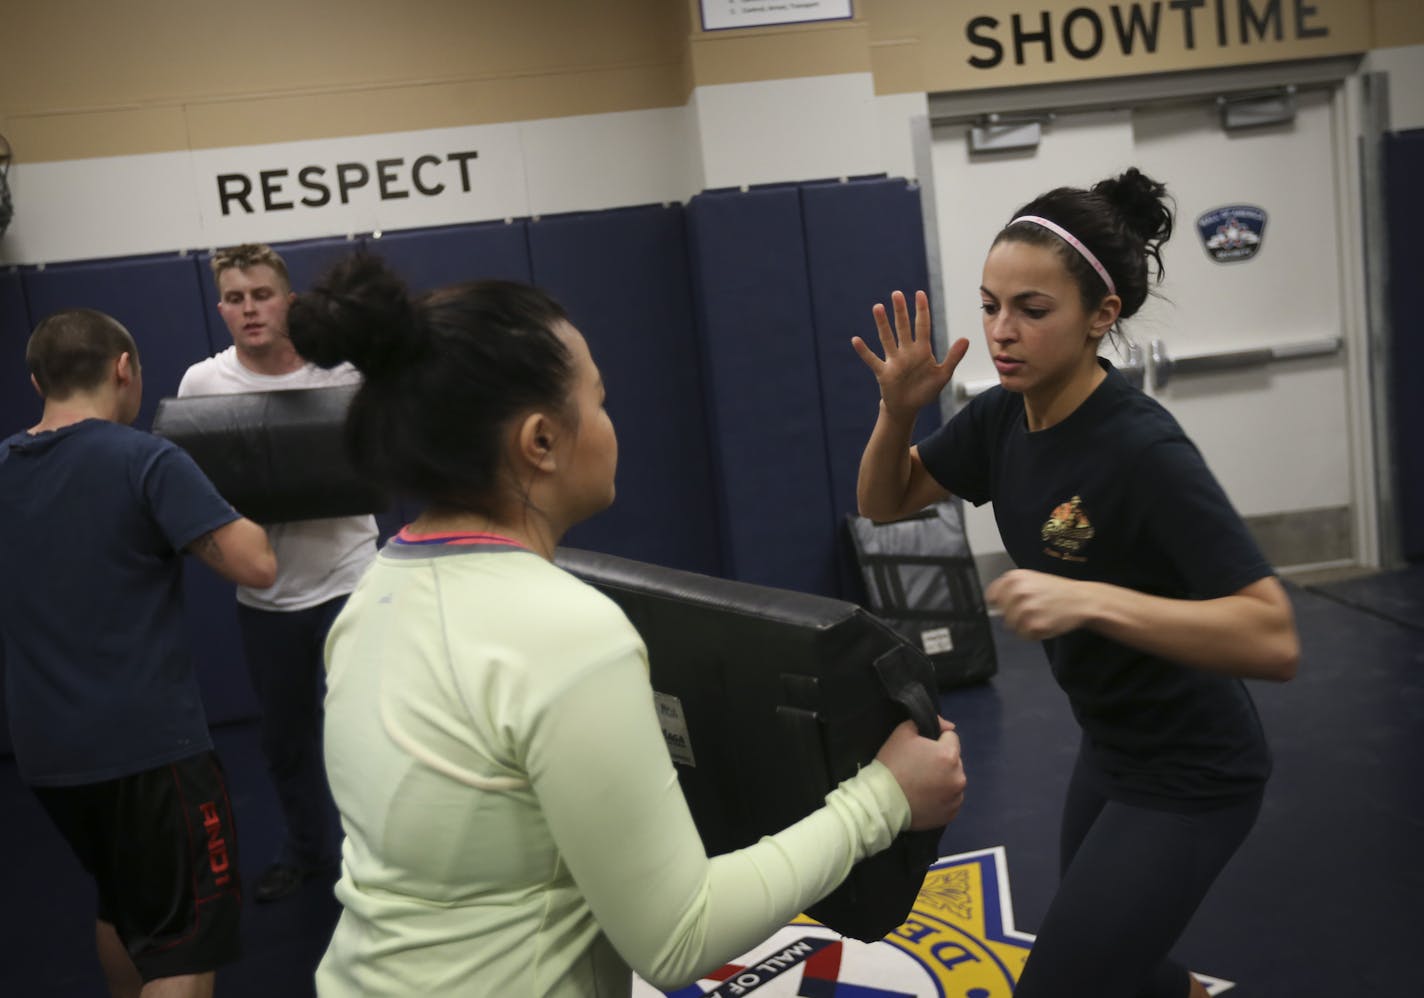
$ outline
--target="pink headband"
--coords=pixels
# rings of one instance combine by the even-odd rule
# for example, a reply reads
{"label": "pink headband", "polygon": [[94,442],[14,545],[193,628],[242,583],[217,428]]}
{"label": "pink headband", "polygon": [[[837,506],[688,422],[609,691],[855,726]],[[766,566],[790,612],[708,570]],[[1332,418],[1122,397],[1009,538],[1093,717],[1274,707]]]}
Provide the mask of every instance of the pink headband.
{"label": "pink headband", "polygon": [[1110,294],[1116,294],[1115,285],[1107,270],[1094,254],[1078,239],[1061,226],[1043,217],[1024,214],[1010,221],[1009,226],[1019,222],[1027,222],[1039,225],[1055,233],[1078,252],[1102,278]]}

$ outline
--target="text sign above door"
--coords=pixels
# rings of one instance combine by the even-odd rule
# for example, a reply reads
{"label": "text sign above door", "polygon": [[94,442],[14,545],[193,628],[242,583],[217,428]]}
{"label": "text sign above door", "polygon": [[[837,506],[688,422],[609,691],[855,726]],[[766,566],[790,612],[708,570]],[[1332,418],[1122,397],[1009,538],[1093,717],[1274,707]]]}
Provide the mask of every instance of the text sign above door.
{"label": "text sign above door", "polygon": [[1325,57],[1367,51],[1371,46],[1370,7],[1355,0],[1046,0],[1004,3],[979,0],[975,3],[941,4],[932,8],[924,43],[935,58],[926,60],[929,91],[952,91]]}

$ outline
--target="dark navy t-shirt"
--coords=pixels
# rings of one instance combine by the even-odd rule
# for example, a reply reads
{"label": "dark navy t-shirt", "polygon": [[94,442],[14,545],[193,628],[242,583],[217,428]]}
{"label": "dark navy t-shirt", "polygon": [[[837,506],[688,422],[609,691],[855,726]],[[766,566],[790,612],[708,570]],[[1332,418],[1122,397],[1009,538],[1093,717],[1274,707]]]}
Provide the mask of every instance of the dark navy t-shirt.
{"label": "dark navy t-shirt", "polygon": [[[1042,431],[1028,432],[1022,396],[996,387],[972,400],[959,414],[918,446],[927,471],[949,491],[978,505],[990,500],[1006,550],[1017,566],[1069,578],[1101,582],[1173,599],[1208,599],[1228,595],[1274,573],[1193,444],[1167,410],[1133,387],[1104,360],[1106,379],[1067,419]],[[1256,792],[1271,770],[1270,756],[1252,699],[1240,680],[1173,663],[1083,629],[1043,642],[1053,671],[1083,729],[1085,753],[1108,797],[1163,806],[1205,807]]]}
{"label": "dark navy t-shirt", "polygon": [[21,779],[35,785],[73,785],[97,782],[149,769],[212,747],[184,627],[180,585],[183,547],[237,517],[188,455],[168,441],[112,422],[90,419],[49,433],[18,433],[0,443],[0,636],[4,643],[7,705],[13,746]]}

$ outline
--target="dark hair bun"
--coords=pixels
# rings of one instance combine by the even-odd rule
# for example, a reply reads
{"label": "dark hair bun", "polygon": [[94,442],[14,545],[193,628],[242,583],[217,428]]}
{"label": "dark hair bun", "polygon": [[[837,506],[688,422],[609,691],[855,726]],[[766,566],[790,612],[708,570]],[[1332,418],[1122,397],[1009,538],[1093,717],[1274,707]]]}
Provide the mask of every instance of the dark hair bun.
{"label": "dark hair bun", "polygon": [[299,296],[289,311],[288,324],[292,342],[300,355],[318,365],[329,368],[348,361],[369,378],[397,371],[423,352],[426,340],[418,312],[404,281],[378,256],[360,251],[334,265],[310,291]]}
{"label": "dark hair bun", "polygon": [[1126,228],[1146,244],[1161,244],[1171,237],[1173,226],[1173,217],[1165,186],[1132,167],[1116,177],[1099,182],[1091,189],[1105,198],[1114,206]]}

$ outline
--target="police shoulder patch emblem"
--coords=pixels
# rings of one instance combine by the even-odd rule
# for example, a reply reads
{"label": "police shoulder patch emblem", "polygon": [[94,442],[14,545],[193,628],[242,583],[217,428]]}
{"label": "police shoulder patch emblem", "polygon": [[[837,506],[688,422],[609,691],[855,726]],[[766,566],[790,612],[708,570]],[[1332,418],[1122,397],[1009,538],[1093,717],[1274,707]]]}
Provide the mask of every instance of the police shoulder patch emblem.
{"label": "police shoulder patch emblem", "polygon": [[1236,262],[1250,259],[1258,253],[1263,243],[1267,214],[1263,208],[1247,205],[1231,205],[1214,209],[1199,216],[1196,221],[1198,232],[1208,255],[1217,262]]}

